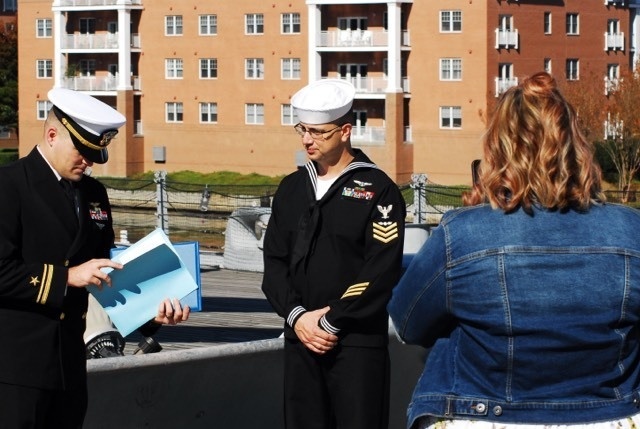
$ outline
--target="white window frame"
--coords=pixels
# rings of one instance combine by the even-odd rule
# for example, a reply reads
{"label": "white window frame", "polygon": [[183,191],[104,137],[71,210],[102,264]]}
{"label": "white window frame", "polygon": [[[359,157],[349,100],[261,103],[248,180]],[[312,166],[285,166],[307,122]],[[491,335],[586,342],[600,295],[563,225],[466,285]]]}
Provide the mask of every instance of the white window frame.
{"label": "white window frame", "polygon": [[548,11],[544,11],[543,22],[543,28],[544,34],[548,34],[546,35],[552,34],[552,12]]}
{"label": "white window frame", "polygon": [[291,104],[281,104],[281,124],[285,126],[291,125],[292,126],[299,122],[297,115]]}
{"label": "white window frame", "polygon": [[440,10],[440,33],[458,33],[462,32],[462,10]]}
{"label": "white window frame", "polygon": [[[461,106],[441,106],[439,110],[439,119],[440,129],[462,129],[462,111]],[[445,121],[448,121],[448,124],[445,124]],[[458,122],[458,125],[455,123]]]}
{"label": "white window frame", "polygon": [[281,34],[299,34],[301,31],[301,17],[300,13],[282,13],[281,16]]}
{"label": "white window frame", "polygon": [[36,75],[37,79],[52,79],[53,77],[52,69],[53,65],[53,61],[50,59],[41,59],[36,61]]}
{"label": "white window frame", "polygon": [[165,123],[183,123],[183,102],[165,102]]}
{"label": "white window frame", "polygon": [[207,15],[199,15],[199,35],[206,36],[217,35],[217,15],[213,14]]}
{"label": "white window frame", "polygon": [[462,58],[440,58],[440,81],[462,81]]}
{"label": "white window frame", "polygon": [[281,58],[281,79],[286,80],[299,80],[301,77],[301,58]]}
{"label": "white window frame", "polygon": [[165,17],[165,36],[175,37],[176,36],[183,36],[183,15],[169,15]]}
{"label": "white window frame", "polygon": [[251,14],[245,14],[245,35],[259,35],[264,34],[264,14],[253,13]]}
{"label": "white window frame", "polygon": [[552,59],[550,58],[544,58],[543,68],[546,73],[552,74]]}
{"label": "white window frame", "polygon": [[245,79],[252,80],[260,80],[264,79],[264,58],[245,58]]}
{"label": "white window frame", "polygon": [[[218,67],[217,58],[201,58],[199,62],[199,79],[217,79],[218,73]],[[206,71],[206,76],[203,76],[203,71],[207,70]]]}
{"label": "white window frame", "polygon": [[52,38],[52,20],[47,18],[43,19],[36,19],[36,38]]}
{"label": "white window frame", "polygon": [[218,106],[216,102],[199,102],[199,111],[200,123],[207,124],[214,124],[218,123]]}
{"label": "white window frame", "polygon": [[580,35],[580,21],[578,13],[566,13],[566,35]]}
{"label": "white window frame", "polygon": [[580,64],[579,59],[573,58],[568,58],[566,61],[565,71],[566,75],[566,81],[576,81],[580,79]]}
{"label": "white window frame", "polygon": [[165,61],[165,79],[183,79],[184,72],[183,63],[183,58],[166,58]]}
{"label": "white window frame", "polygon": [[36,105],[36,116],[37,120],[46,120],[48,113],[52,106],[52,103],[48,100],[37,100]]}
{"label": "white window frame", "polygon": [[245,103],[245,124],[250,125],[264,125],[264,104],[260,103]]}

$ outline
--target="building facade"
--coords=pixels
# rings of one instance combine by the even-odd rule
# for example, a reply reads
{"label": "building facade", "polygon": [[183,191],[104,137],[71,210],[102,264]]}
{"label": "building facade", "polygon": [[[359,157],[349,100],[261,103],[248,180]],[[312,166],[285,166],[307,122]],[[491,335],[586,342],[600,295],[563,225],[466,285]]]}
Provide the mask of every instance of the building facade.
{"label": "building facade", "polygon": [[350,80],[358,89],[354,106],[353,145],[362,149],[399,183],[409,182],[413,173],[423,173],[433,182],[445,184],[470,184],[470,163],[481,154],[480,144],[487,115],[499,95],[521,77],[546,68],[562,82],[579,79],[586,69],[602,75],[603,98],[608,80],[613,81],[623,69],[633,67],[636,27],[635,0],[572,0],[558,1],[451,0],[444,2],[412,0],[261,0],[201,2],[185,0],[19,0],[20,153],[24,156],[41,138],[43,121],[49,105],[45,94],[56,85],[89,92],[126,114],[128,121],[110,147],[110,163],[93,168],[95,175],[123,176],[151,170],[233,171],[271,175],[286,174],[305,161],[300,140],[291,127],[297,122],[289,98],[309,81],[330,77]]}

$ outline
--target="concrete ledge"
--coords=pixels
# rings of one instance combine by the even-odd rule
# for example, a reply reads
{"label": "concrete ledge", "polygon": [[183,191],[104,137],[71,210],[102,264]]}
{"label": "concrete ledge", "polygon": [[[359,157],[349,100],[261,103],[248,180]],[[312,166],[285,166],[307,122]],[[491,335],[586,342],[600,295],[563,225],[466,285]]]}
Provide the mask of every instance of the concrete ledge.
{"label": "concrete ledge", "polygon": [[[284,427],[282,415],[283,375],[282,338],[231,344],[146,355],[88,361],[89,408],[84,427],[88,429],[115,428],[157,428],[161,427],[235,429],[280,429]],[[401,429],[405,427],[405,411],[414,385],[421,371],[426,351],[418,347],[400,345],[394,336],[390,336],[391,374],[391,406],[390,429]]]}

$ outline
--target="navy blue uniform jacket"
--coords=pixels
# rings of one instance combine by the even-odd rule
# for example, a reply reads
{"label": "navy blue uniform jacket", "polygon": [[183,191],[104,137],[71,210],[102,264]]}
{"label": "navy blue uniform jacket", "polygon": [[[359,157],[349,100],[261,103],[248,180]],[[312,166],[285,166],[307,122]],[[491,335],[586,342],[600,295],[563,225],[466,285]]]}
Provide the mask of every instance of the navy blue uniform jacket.
{"label": "navy blue uniform jacket", "polygon": [[77,185],[80,206],[78,219],[57,178],[35,147],[29,155],[7,166],[0,167],[0,345],[0,382],[46,389],[63,389],[86,385],[86,362],[83,336],[87,306],[87,291],[83,288],[66,287],[68,267],[78,265],[90,259],[108,257],[114,240],[110,206],[105,188],[95,179],[85,176]]}

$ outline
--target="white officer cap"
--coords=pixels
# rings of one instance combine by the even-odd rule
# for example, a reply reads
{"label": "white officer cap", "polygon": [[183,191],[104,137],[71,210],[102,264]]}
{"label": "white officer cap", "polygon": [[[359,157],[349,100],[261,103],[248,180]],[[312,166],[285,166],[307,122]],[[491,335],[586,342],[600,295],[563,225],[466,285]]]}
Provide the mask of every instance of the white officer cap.
{"label": "white officer cap", "polygon": [[355,88],[350,82],[340,79],[323,79],[311,83],[300,90],[292,96],[291,103],[299,120],[304,123],[311,124],[326,124],[336,120],[348,113],[352,106],[355,95]]}
{"label": "white officer cap", "polygon": [[58,119],[67,129],[76,148],[84,158],[95,163],[102,164],[108,160],[108,154],[107,147],[122,125],[126,122],[126,118],[110,106],[95,98],[84,93],[62,88],[54,88],[48,92],[48,97],[53,105],[52,109]]}

